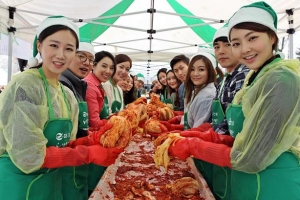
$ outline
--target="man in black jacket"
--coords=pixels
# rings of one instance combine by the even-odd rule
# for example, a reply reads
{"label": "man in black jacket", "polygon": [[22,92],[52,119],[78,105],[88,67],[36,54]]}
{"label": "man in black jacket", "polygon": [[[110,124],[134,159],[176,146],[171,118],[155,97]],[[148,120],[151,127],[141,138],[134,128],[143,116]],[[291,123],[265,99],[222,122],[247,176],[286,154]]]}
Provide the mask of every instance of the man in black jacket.
{"label": "man in black jacket", "polygon": [[[79,47],[73,60],[68,69],[61,74],[59,81],[64,85],[68,87],[74,94],[78,102],[79,110],[79,114],[78,131],[76,137],[77,138],[83,137],[88,135],[88,109],[87,104],[85,101],[86,94],[87,84],[83,79],[89,74],[92,69],[94,62],[95,53],[93,47],[90,43],[84,42],[80,42]],[[62,169],[63,177],[63,182],[62,186],[63,192],[63,199],[70,200],[75,196],[76,196],[78,200],[83,200],[88,199],[88,188],[89,165],[84,165],[77,167],[66,167]]]}

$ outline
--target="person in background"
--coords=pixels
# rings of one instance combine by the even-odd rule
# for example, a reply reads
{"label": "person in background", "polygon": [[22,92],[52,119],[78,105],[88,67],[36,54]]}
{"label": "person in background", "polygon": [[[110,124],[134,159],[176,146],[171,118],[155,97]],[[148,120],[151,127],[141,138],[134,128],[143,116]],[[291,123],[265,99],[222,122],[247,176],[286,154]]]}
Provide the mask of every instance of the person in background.
{"label": "person in background", "polygon": [[171,69],[172,69],[175,75],[182,83],[179,88],[178,91],[179,95],[179,99],[180,105],[179,110],[182,111],[187,112],[185,111],[184,110],[184,98],[185,94],[184,83],[185,83],[188,70],[189,58],[182,54],[174,57],[170,62]]}
{"label": "person in background", "polygon": [[[190,155],[215,165],[231,168],[231,184],[226,186],[231,190],[230,200],[244,199],[258,199],[262,200],[277,199],[299,199],[300,180],[299,151],[300,134],[299,130],[300,114],[300,79],[299,60],[283,60],[275,53],[278,43],[278,38],[276,34],[277,24],[277,14],[266,2],[256,2],[239,9],[230,19],[228,25],[228,31],[234,57],[241,63],[247,66],[250,70],[245,79],[243,87],[235,96],[231,104],[227,107],[226,114],[230,135],[235,138],[232,146],[224,145],[222,141],[203,139],[205,135],[211,138],[219,135],[212,132],[203,132],[178,141],[168,149],[170,154],[185,159]],[[255,12],[256,17],[252,18]]]}
{"label": "person in background", "polygon": [[179,96],[178,91],[180,84],[181,86],[181,81],[177,78],[172,70],[169,70],[166,75],[167,75],[167,89],[171,102],[173,106],[173,110],[177,111],[178,110],[179,110],[180,105],[179,100]]}
{"label": "person in background", "polygon": [[94,137],[82,137],[87,141],[89,146],[74,143],[82,138],[76,139],[76,135],[78,126],[78,103],[71,90],[59,83],[59,78],[62,72],[68,68],[75,56],[76,51],[79,45],[78,29],[75,24],[70,21],[66,18],[61,16],[47,18],[43,20],[37,29],[37,34],[35,42],[33,46],[34,51],[32,55],[36,56],[38,52],[43,59],[43,62],[34,68],[25,71],[14,76],[0,96],[0,173],[1,177],[0,182],[0,191],[1,199],[5,200],[18,199],[27,199],[31,200],[38,199],[63,200],[62,187],[62,178],[61,167],[68,167],[79,166],[90,163],[107,166],[113,164],[118,154],[124,150],[115,148],[105,148],[100,145],[99,141],[95,140],[99,135],[95,133]]}
{"label": "person in background", "polygon": [[158,80],[156,75],[155,75],[151,78],[151,82],[154,87],[156,84],[157,84]]}
{"label": "person in background", "polygon": [[109,81],[102,83],[102,85],[106,93],[108,99],[109,109],[109,114],[117,113],[119,111],[123,109],[124,109],[124,105],[123,92],[121,88],[117,85],[118,82],[128,77],[129,70],[131,69],[132,65],[132,61],[127,55],[123,54],[119,54],[115,56],[116,66],[116,71],[112,78],[109,79]]}
{"label": "person in background", "polygon": [[134,76],[130,75],[129,77],[129,81],[128,86],[126,90],[127,91],[124,95],[124,101],[125,105],[127,105],[131,103],[136,100],[135,94],[136,94],[134,86],[133,88],[134,84]]}
{"label": "person in background", "polygon": [[127,90],[130,80],[129,76],[127,77],[126,77],[119,81],[117,84],[122,90],[123,92],[123,96],[126,91],[127,93]]}
{"label": "person in background", "polygon": [[[244,65],[240,64],[238,60],[234,57],[232,53],[232,49],[231,45],[228,40],[228,27],[226,26],[219,29],[215,34],[213,39],[213,43],[215,55],[219,63],[226,71],[225,75],[221,83],[218,85],[216,98],[214,99],[212,109],[212,125],[216,133],[229,135],[228,124],[224,113],[225,113],[228,106],[232,101],[236,93],[241,89],[244,82],[245,78],[249,71],[249,69]],[[226,167],[221,167],[216,165],[212,165],[212,186],[212,191],[214,195],[223,200],[230,200],[230,191],[223,185],[229,185],[231,182],[231,177],[230,179],[231,172],[230,168]],[[226,136],[219,135],[219,138],[226,138]]]}
{"label": "person in background", "polygon": [[86,99],[88,106],[89,122],[89,126],[96,130],[100,128],[105,125],[109,116],[109,109],[108,98],[106,92],[103,88],[102,84],[108,81],[115,73],[116,69],[116,65],[115,60],[112,54],[106,51],[100,51],[95,54],[95,63],[93,67],[92,71],[84,80],[87,82],[88,86],[86,95]]}
{"label": "person in background", "polygon": [[198,54],[192,57],[191,62],[190,60],[185,86],[186,91],[185,100],[185,105],[188,111],[184,117],[184,128],[187,129],[197,127],[203,123],[209,121],[211,114],[211,108],[213,100],[216,94],[215,82],[216,80],[215,68],[216,66],[216,61],[215,57],[211,54],[206,52],[198,52]]}
{"label": "person in background", "polygon": [[[109,107],[107,97],[105,92],[101,84],[109,80],[114,74],[116,70],[116,65],[114,57],[112,54],[106,51],[99,51],[95,55],[94,65],[92,71],[84,80],[87,82],[88,86],[86,94],[86,99],[88,107],[89,125],[91,130],[98,130],[105,125],[109,116]],[[88,185],[89,195],[94,190],[100,179],[105,171],[106,167],[97,165],[91,164],[89,166]]]}
{"label": "person in background", "polygon": [[[217,88],[217,94],[213,102],[212,107],[212,125],[214,128],[215,132],[223,135],[217,135],[218,139],[223,141],[226,145],[228,141],[232,141],[234,138],[226,137],[229,133],[228,124],[225,115],[226,110],[232,101],[235,95],[241,88],[244,82],[244,80],[249,70],[245,65],[240,64],[238,60],[233,56],[231,48],[232,48],[228,40],[228,27],[226,26],[217,30],[214,36],[213,41],[215,55],[219,63],[226,71],[225,75],[221,83]],[[230,199],[230,192],[229,187],[224,187],[224,185],[230,185],[231,180],[230,176],[231,170],[227,167],[222,167],[215,165],[202,161],[201,165],[202,167],[201,173],[204,177],[214,195],[219,199],[225,200]],[[212,127],[207,125],[207,130]]]}
{"label": "person in background", "polygon": [[153,89],[158,96],[159,96],[161,101],[165,103],[171,103],[171,100],[167,99],[164,98],[164,91],[166,90],[162,89],[165,87],[161,85],[159,81],[156,81],[156,83],[153,88]]}
{"label": "person in background", "polygon": [[[95,53],[93,47],[90,43],[84,42],[80,42],[76,54],[68,68],[60,75],[59,80],[62,84],[69,88],[73,93],[78,102],[79,110],[78,124],[78,128],[76,138],[81,138],[89,135],[88,134],[87,131],[89,127],[88,122],[88,109],[87,104],[85,100],[86,96],[87,83],[83,80],[90,72],[94,63],[94,57]],[[64,200],[71,199],[86,200],[88,197],[88,186],[87,181],[89,169],[89,165],[84,165],[76,167],[66,167],[62,168],[63,178],[62,186],[63,196]]]}
{"label": "person in background", "polygon": [[158,82],[162,85],[162,93],[163,95],[161,99],[164,103],[171,103],[170,97],[167,90],[167,81],[166,76],[167,68],[162,68],[158,70],[157,74],[157,78]]}
{"label": "person in background", "polygon": [[141,95],[144,94],[145,94],[144,84],[145,80],[144,75],[140,73],[138,73],[137,76],[137,89]]}
{"label": "person in background", "polygon": [[129,73],[133,76],[133,81],[134,85],[133,85],[135,92],[136,99],[137,98],[141,97],[141,94],[139,90],[138,91],[139,87],[139,83],[137,77],[137,73],[133,71]]}

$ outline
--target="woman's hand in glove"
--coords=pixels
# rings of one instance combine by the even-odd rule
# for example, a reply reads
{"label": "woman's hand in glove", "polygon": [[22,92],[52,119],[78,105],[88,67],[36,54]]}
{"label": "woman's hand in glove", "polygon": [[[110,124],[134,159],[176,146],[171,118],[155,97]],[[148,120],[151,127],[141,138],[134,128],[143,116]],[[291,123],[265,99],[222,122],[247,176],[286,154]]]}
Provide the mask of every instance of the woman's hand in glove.
{"label": "woman's hand in glove", "polygon": [[184,114],[184,112],[182,111],[173,111],[174,116],[183,116]]}
{"label": "woman's hand in glove", "polygon": [[108,130],[112,128],[113,124],[106,124],[106,125],[101,127],[98,131],[88,131],[89,135],[85,137],[79,138],[75,140],[68,142],[70,143],[66,146],[73,148],[79,145],[83,145],[88,146],[100,144],[100,139],[103,134]]}
{"label": "woman's hand in glove", "polygon": [[172,118],[167,121],[168,123],[173,124],[180,124],[182,116],[176,116]]}
{"label": "woman's hand in glove", "polygon": [[225,145],[221,144],[217,144],[209,142],[203,141],[202,139],[195,137],[190,137],[182,139],[181,139],[176,142],[169,147],[169,153],[183,160],[187,159],[190,155],[193,155],[194,157],[219,166],[226,167],[224,166],[231,167],[230,156],[231,148]]}
{"label": "woman's hand in glove", "polygon": [[169,154],[177,157],[182,160],[185,160],[191,155],[190,150],[188,144],[188,138],[184,138],[176,141],[171,144],[168,150]]}
{"label": "woman's hand in glove", "polygon": [[206,131],[201,132],[197,131],[189,131],[191,130],[183,131],[179,134],[184,137],[196,137],[208,142],[216,143],[220,144],[224,144],[230,147],[232,147],[234,140],[234,138],[229,135],[224,135],[216,133],[212,128],[211,128]]}
{"label": "woman's hand in glove", "polygon": [[164,121],[160,121],[160,123],[167,127],[168,131],[173,131],[177,130],[182,131],[184,129],[184,125],[182,124],[171,124],[168,122]]}
{"label": "woman's hand in glove", "polygon": [[100,145],[86,146],[80,145],[73,148],[66,147],[64,148],[59,148],[53,146],[46,148],[46,152],[43,165],[42,164],[41,168],[57,168],[69,166],[80,166],[86,164],[92,163],[103,166],[108,166],[114,163],[118,155],[125,149],[111,148],[105,148]]}
{"label": "woman's hand in glove", "polygon": [[113,147],[115,148],[107,148],[103,147],[100,145],[93,145],[92,147],[91,145],[89,152],[89,156],[90,162],[91,162],[97,165],[104,166],[108,166],[114,163],[119,154],[125,150]]}

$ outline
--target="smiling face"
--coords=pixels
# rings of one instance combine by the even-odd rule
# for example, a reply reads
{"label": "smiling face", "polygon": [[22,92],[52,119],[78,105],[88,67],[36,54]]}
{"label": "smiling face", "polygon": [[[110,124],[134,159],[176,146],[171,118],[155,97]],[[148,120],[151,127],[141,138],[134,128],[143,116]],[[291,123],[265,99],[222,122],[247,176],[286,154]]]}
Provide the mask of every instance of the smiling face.
{"label": "smiling face", "polygon": [[130,91],[132,89],[133,85],[133,79],[130,75],[129,77],[129,81],[127,89],[127,91]]}
{"label": "smiling face", "polygon": [[157,81],[155,85],[155,86],[158,90],[162,90],[163,86]]}
{"label": "smiling face", "polygon": [[130,62],[128,61],[124,62],[123,62],[116,65],[116,72],[113,78],[116,82],[120,81],[127,77],[128,77],[128,73],[130,69]]}
{"label": "smiling face", "polygon": [[[87,52],[77,52],[76,55],[72,61],[68,69],[75,75],[79,78],[82,79],[83,79],[89,74],[92,69],[93,65],[89,62],[94,60],[94,56],[91,53]],[[80,61],[85,59],[86,57],[86,61]]]}
{"label": "smiling face", "polygon": [[96,65],[95,67],[94,65],[93,72],[96,77],[97,77],[100,82],[105,82],[109,80],[109,79],[112,75],[114,71],[114,64],[112,60],[108,57],[105,57],[99,61]]}
{"label": "smiling face", "polygon": [[158,76],[160,83],[164,85],[165,87],[167,84],[166,77],[166,73],[164,72],[160,72],[158,75]]}
{"label": "smiling face", "polygon": [[188,73],[188,65],[186,64],[182,61],[179,62],[178,62],[173,66],[173,70],[176,76],[180,81],[185,82],[187,73]]}
{"label": "smiling face", "polygon": [[218,41],[214,43],[214,52],[218,62],[222,67],[226,69],[228,73],[232,72],[239,63],[237,59],[234,56],[232,52],[231,45],[229,42]]}
{"label": "smiling face", "polygon": [[232,52],[235,58],[241,63],[245,65],[250,69],[256,71],[270,58],[273,57],[272,46],[275,42],[275,38],[270,37],[267,33],[263,32],[258,32],[250,30],[233,28],[230,33],[232,49]]}
{"label": "smiling face", "polygon": [[128,87],[130,80],[128,76],[127,78],[125,78],[118,82],[117,84],[122,90],[124,92],[128,91]]}
{"label": "smiling face", "polygon": [[167,77],[167,84],[173,89],[177,90],[179,86],[176,78],[174,73],[172,72],[168,72]]}
{"label": "smiling face", "polygon": [[206,66],[205,65],[204,61],[202,59],[198,59],[191,67],[190,77],[192,82],[196,88],[200,88],[201,87],[205,84],[207,83],[208,77],[208,71]]}
{"label": "smiling face", "polygon": [[42,67],[46,77],[49,78],[54,78],[58,80],[61,73],[68,68],[72,61],[75,55],[76,49],[76,39],[72,33],[68,30],[61,30],[47,37],[41,42],[37,40],[37,48],[43,60],[43,65]]}

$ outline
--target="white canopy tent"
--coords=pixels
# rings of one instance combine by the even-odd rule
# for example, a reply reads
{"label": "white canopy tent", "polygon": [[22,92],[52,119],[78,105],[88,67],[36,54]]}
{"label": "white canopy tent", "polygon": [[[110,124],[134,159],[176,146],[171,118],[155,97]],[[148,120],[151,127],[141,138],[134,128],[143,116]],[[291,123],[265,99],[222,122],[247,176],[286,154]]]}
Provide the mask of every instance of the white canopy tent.
{"label": "white canopy tent", "polygon": [[[80,28],[81,37],[92,40],[96,51],[104,50],[109,51],[114,54],[124,53],[130,56],[134,62],[133,71],[144,73],[148,78],[153,76],[158,69],[164,67],[168,67],[170,59],[174,56],[182,53],[188,56],[195,54],[198,50],[198,46],[210,46],[213,35],[216,29],[221,28],[236,10],[242,6],[256,1],[242,0],[230,0],[226,1],[216,0],[204,1],[206,0],[136,0],[91,0],[87,1],[55,0],[50,1],[42,0],[0,0],[0,32],[8,34],[9,38],[8,43],[12,44],[14,37],[16,37],[32,43],[38,24],[45,18],[52,15],[63,15],[74,21]],[[281,0],[266,0],[266,2],[272,6],[278,15],[278,33],[281,38],[288,35],[290,47],[289,52],[291,59],[293,54],[293,32],[300,30],[300,1],[296,0],[289,1]],[[11,44],[7,55],[12,56]],[[12,71],[8,70],[9,81]],[[11,66],[11,59],[8,65]]]}

